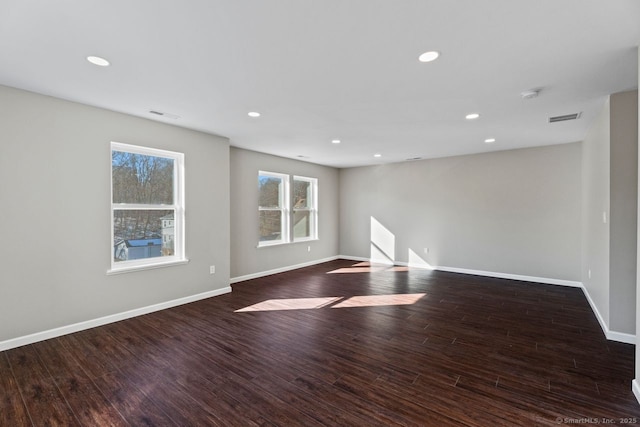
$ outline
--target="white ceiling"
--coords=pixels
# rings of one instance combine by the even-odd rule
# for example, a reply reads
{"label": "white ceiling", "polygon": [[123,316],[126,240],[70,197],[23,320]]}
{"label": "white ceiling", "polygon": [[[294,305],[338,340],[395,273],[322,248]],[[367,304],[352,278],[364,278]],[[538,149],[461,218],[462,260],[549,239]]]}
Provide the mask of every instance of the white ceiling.
{"label": "white ceiling", "polygon": [[[339,167],[395,162],[415,157],[428,158],[581,141],[608,94],[638,87],[637,47],[640,42],[640,0],[117,0],[0,0],[0,84],[11,86],[229,137],[233,146]],[[582,111],[582,117],[576,121],[548,124],[548,117]],[[419,63],[417,57],[426,50],[439,50],[442,56],[433,63]],[[99,68],[84,60],[90,54],[110,59],[111,67]],[[542,87],[539,98],[521,100],[520,91]],[[160,118],[149,113],[152,109],[178,115],[179,119]],[[465,114],[479,111],[480,120],[466,121]],[[249,110],[263,113],[257,120],[247,117]],[[491,136],[498,140],[490,145],[482,142]]]}

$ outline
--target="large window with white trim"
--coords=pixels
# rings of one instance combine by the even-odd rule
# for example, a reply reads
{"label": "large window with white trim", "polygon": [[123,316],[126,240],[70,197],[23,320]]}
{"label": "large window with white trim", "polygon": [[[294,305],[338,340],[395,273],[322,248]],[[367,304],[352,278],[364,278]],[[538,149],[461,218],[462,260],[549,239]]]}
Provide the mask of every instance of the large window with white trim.
{"label": "large window with white trim", "polygon": [[258,178],[259,202],[259,246],[265,246],[310,240],[318,239],[318,180],[314,178],[295,176],[273,172],[259,171]]}
{"label": "large window with white trim", "polygon": [[185,261],[184,242],[184,157],[182,153],[112,142],[111,147],[111,227],[112,233],[111,254],[111,270],[115,272],[138,268],[152,267]]}

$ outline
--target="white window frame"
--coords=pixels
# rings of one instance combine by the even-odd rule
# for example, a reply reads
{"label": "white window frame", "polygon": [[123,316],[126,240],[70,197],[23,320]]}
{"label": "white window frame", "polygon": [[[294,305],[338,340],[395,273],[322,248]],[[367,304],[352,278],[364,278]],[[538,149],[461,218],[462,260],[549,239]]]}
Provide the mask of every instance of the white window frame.
{"label": "white window frame", "polygon": [[[157,268],[189,262],[185,255],[185,209],[184,154],[176,152],[115,142],[111,142],[110,154],[114,151],[118,151],[150,156],[168,158],[174,161],[173,179],[174,199],[172,204],[147,204],[113,203],[113,196],[112,156],[110,156],[110,194],[111,216],[110,251],[111,267],[106,274],[114,274],[132,271]],[[174,210],[174,255],[115,262],[114,257],[113,239],[114,233],[114,214],[115,210]]]}
{"label": "white window frame", "polygon": [[279,191],[279,208],[265,207],[260,206],[258,197],[258,208],[259,212],[264,211],[281,211],[281,232],[280,239],[274,240],[258,240],[258,247],[273,246],[288,243],[290,238],[290,211],[289,207],[290,203],[290,182],[289,175],[285,174],[265,171],[258,171],[258,180],[263,176],[280,179],[281,181],[281,185]]}
{"label": "white window frame", "polygon": [[296,208],[292,205],[292,213],[291,211],[292,218],[291,222],[293,226],[295,212],[301,211],[302,212],[309,212],[310,230],[310,236],[299,238],[295,238],[295,233],[291,230],[291,235],[293,238],[293,242],[301,242],[313,240],[318,240],[318,178],[313,178],[293,175],[293,182],[295,185],[295,181],[300,181],[309,182],[311,187],[310,193],[309,208]]}

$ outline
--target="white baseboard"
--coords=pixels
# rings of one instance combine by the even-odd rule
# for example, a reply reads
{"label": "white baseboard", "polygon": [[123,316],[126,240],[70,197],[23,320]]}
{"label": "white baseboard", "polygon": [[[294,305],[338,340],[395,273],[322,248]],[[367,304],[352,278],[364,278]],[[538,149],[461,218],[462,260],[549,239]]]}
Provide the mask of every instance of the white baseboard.
{"label": "white baseboard", "polygon": [[217,296],[228,293],[232,291],[231,287],[227,287],[152,305],[127,311],[65,326],[3,341],[0,341],[0,351],[3,351],[72,333],[88,329],[158,311],[208,298]]}
{"label": "white baseboard", "polygon": [[336,258],[341,259],[343,259],[352,261],[365,262],[370,262],[370,258],[358,257],[342,255],[340,255]]}
{"label": "white baseboard", "polygon": [[[488,277],[509,279],[514,280],[532,282],[564,286],[575,287],[582,287],[582,283],[580,282],[540,277],[520,275],[504,273],[476,270],[441,266],[428,266],[420,264],[416,264],[403,262],[394,262],[395,265],[431,270],[473,275]],[[372,261],[368,258],[349,256],[341,256],[338,258],[349,260],[364,262],[369,262]]]}
{"label": "white baseboard", "polygon": [[[631,344],[636,344],[636,335],[613,331],[610,330],[607,325],[587,290],[581,282],[558,279],[494,272],[439,266],[435,266],[429,267],[401,262],[396,262],[397,265],[406,266],[413,268],[432,269],[438,271],[450,272],[488,277],[501,278],[522,281],[555,285],[581,288],[583,291],[605,335],[608,340]],[[368,258],[348,256],[341,256],[338,258],[362,262],[370,262]]]}
{"label": "white baseboard", "polygon": [[630,344],[636,344],[636,335],[621,332],[611,331],[590,295],[586,287],[582,286],[582,290],[594,313],[607,339],[610,340]]}
{"label": "white baseboard", "polygon": [[231,278],[229,283],[232,284],[244,281],[276,274],[319,264],[335,260],[339,258],[339,256],[333,256],[327,258],[316,260],[294,265],[274,269],[250,274]]}
{"label": "white baseboard", "polygon": [[457,273],[481,276],[514,280],[539,283],[573,287],[583,287],[581,282],[558,279],[513,274],[485,271],[448,267],[438,266],[433,269],[440,271]]}
{"label": "white baseboard", "polygon": [[632,390],[638,402],[640,403],[640,385],[637,378],[632,381]]}
{"label": "white baseboard", "polygon": [[636,335],[608,330],[605,334],[608,340],[620,342],[628,344],[636,345]]}

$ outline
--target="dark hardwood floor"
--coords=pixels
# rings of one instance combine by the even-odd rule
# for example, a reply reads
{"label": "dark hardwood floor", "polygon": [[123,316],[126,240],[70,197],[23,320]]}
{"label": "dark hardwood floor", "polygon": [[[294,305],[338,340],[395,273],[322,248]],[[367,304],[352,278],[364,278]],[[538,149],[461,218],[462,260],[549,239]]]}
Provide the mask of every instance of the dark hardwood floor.
{"label": "dark hardwood floor", "polygon": [[634,371],[634,346],[607,341],[580,289],[405,268],[381,268],[341,260],[233,285],[233,293],[0,353],[0,426],[84,425],[183,426],[340,426],[447,425],[490,426],[582,424],[624,424],[640,422],[640,407],[630,390]]}

